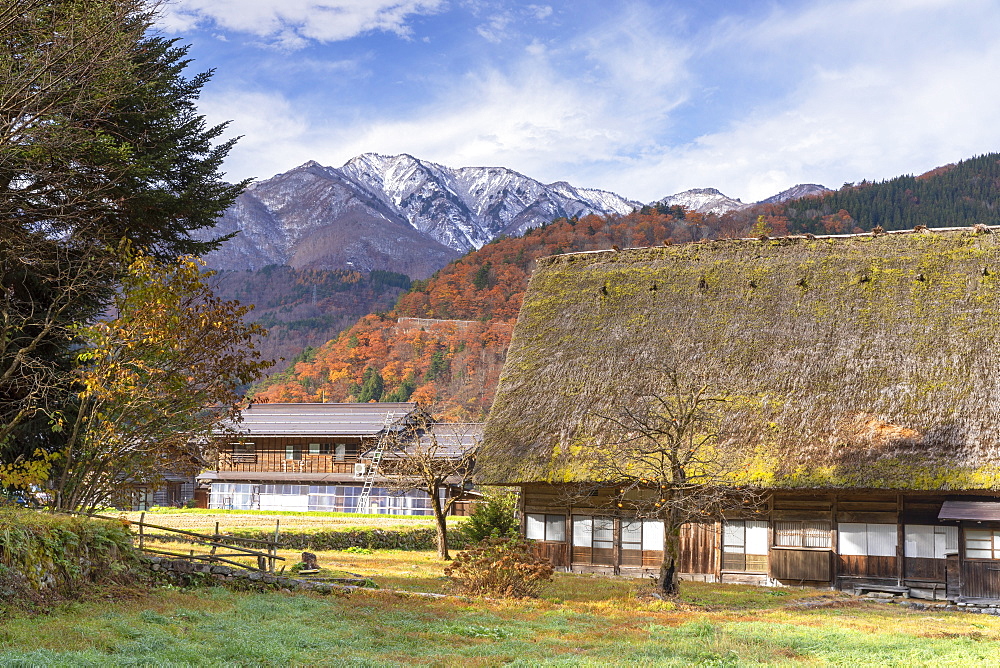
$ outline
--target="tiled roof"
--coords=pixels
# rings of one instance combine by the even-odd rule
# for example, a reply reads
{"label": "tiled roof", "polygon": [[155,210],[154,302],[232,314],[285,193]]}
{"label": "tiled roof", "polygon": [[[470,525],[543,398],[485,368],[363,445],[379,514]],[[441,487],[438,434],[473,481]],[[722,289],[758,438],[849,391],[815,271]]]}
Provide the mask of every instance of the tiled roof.
{"label": "tiled roof", "polygon": [[387,403],[272,403],[254,404],[242,412],[242,422],[228,426],[250,436],[317,436],[321,435],[338,436],[372,436],[378,434],[389,424],[391,428],[398,429],[412,420],[419,407],[415,402]]}

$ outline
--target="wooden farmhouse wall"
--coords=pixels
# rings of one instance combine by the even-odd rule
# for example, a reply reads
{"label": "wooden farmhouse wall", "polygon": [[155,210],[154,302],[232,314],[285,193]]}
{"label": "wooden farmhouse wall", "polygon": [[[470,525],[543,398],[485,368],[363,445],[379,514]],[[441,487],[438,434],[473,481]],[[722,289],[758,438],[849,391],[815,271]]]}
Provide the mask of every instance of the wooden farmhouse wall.
{"label": "wooden farmhouse wall", "polygon": [[[946,594],[976,598],[1000,597],[1000,546],[989,560],[966,546],[983,545],[995,535],[1000,544],[1000,521],[995,529],[977,522],[942,522],[937,519],[946,495],[942,493],[844,490],[831,491],[774,491],[763,506],[714,521],[685,525],[682,530],[680,572],[689,579],[846,589],[908,590],[928,598],[943,598]],[[636,575],[657,573],[662,556],[662,532],[616,508],[612,488],[585,495],[566,485],[527,484],[522,487],[521,508],[526,536],[534,540],[536,550],[560,568],[581,572],[604,572]]]}

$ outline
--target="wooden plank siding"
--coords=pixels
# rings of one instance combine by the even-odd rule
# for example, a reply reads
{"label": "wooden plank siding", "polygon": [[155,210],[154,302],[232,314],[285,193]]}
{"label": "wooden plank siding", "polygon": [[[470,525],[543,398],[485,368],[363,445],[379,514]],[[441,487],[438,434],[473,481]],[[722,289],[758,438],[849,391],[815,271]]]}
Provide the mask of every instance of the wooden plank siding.
{"label": "wooden plank siding", "polygon": [[681,550],[679,572],[685,574],[714,574],[718,572],[717,557],[719,550],[719,529],[716,523],[693,523],[682,526],[680,537]]}
{"label": "wooden plank siding", "polygon": [[898,564],[897,557],[884,556],[837,555],[837,575],[846,577],[880,579],[898,579]]}
{"label": "wooden plank siding", "polygon": [[569,542],[562,542],[534,541],[532,548],[534,554],[540,558],[547,559],[552,563],[553,567],[560,568],[565,568],[570,566],[569,550]]}
{"label": "wooden plank siding", "polygon": [[904,559],[904,578],[908,580],[926,581],[942,583],[946,583],[946,559],[922,558],[908,557]]}
{"label": "wooden plank siding", "polygon": [[774,579],[788,583],[795,583],[802,584],[807,582],[828,583],[832,580],[832,561],[833,552],[828,550],[792,549],[772,549],[769,555],[770,574]]}
{"label": "wooden plank siding", "polygon": [[[679,573],[693,578],[720,581],[751,581],[850,589],[865,583],[909,587],[912,595],[929,598],[1000,600],[1000,559],[966,559],[965,554],[965,532],[973,523],[959,523],[957,553],[942,558],[942,532],[933,532],[930,545],[924,527],[956,526],[937,519],[944,501],[959,498],[979,499],[991,497],[942,492],[776,490],[756,513],[737,513],[726,521],[749,519],[768,522],[768,554],[749,558],[735,549],[723,563],[721,521],[688,524],[681,528]],[[614,490],[604,490],[592,496],[573,496],[557,484],[524,485],[521,512],[553,514],[566,518],[566,543],[538,543],[535,549],[560,567],[578,571],[635,574],[653,572],[663,557],[660,551],[638,550],[633,542],[621,547],[621,522],[630,519],[614,507]],[[572,515],[615,518],[614,549],[572,545]],[[885,550],[890,536],[884,525],[895,526],[895,550]],[[796,532],[795,523],[800,523],[803,540],[798,545],[788,541]],[[851,537],[839,535],[842,524],[851,524]],[[828,527],[828,545],[822,545],[823,527]],[[862,553],[865,549],[877,549],[880,556]],[[859,551],[863,554],[840,554],[838,550]],[[986,522],[974,525],[976,529],[989,528]],[[864,530],[863,524],[884,526]]]}
{"label": "wooden plank siding", "polygon": [[984,599],[997,599],[1000,595],[1000,560],[967,560],[962,563],[961,572],[961,594],[963,598]]}

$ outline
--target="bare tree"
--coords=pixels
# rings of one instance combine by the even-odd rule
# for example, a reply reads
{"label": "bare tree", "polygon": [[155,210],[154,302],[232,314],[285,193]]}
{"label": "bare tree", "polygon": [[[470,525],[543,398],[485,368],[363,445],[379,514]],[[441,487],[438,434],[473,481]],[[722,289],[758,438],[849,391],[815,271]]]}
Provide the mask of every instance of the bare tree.
{"label": "bare tree", "polygon": [[728,510],[742,509],[759,500],[759,492],[737,484],[743,458],[740,450],[717,433],[715,412],[727,401],[725,397],[714,394],[706,384],[684,382],[675,370],[665,373],[664,391],[648,397],[637,406],[625,404],[615,412],[597,415],[615,436],[611,443],[592,454],[591,473],[595,486],[616,488],[613,511],[639,518],[662,519],[664,523],[663,555],[658,582],[662,595],[676,596],[679,590],[678,574],[681,530],[684,524],[719,518]]}
{"label": "bare tree", "polygon": [[428,495],[435,520],[438,556],[442,559],[450,559],[447,542],[447,517],[457,502],[463,500],[467,487],[471,487],[472,475],[476,452],[481,437],[477,431],[464,424],[437,423],[425,418],[411,432],[403,432],[396,436],[390,451],[383,460],[382,468],[388,489],[398,492],[420,490]]}

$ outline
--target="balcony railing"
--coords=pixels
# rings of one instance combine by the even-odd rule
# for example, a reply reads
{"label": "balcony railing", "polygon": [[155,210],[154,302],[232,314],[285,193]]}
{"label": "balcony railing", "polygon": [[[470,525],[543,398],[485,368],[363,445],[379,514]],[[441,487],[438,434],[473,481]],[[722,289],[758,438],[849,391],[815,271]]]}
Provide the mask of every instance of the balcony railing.
{"label": "balcony railing", "polygon": [[285,459],[285,452],[231,453],[224,452],[218,457],[217,471],[298,473],[328,473],[355,474],[355,464],[363,462],[367,464],[367,460],[360,460],[355,456],[346,456],[339,459],[334,455],[319,455],[303,453],[300,459]]}

